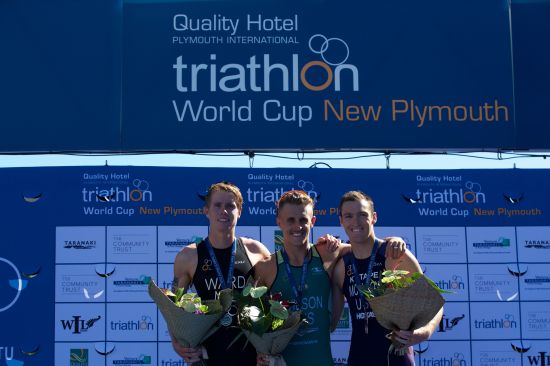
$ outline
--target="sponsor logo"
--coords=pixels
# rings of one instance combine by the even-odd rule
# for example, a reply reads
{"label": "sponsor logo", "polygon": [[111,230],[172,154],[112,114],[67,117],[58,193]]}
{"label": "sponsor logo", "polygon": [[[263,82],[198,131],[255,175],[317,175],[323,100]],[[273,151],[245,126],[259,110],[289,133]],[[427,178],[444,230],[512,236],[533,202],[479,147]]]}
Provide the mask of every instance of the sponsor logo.
{"label": "sponsor logo", "polygon": [[73,320],[60,320],[63,330],[70,330],[74,334],[80,334],[89,330],[89,328],[93,327],[97,321],[101,320],[101,316],[97,316],[96,318],[88,319],[90,320],[81,319],[81,316],[73,316]]}
{"label": "sponsor logo", "polygon": [[128,320],[130,321],[110,321],[110,329],[114,331],[154,331],[154,325],[150,316],[144,315],[137,321]]}
{"label": "sponsor logo", "polygon": [[[277,59],[274,64],[272,54],[251,55],[246,64],[233,63],[223,64],[218,63],[218,54],[211,53],[208,60],[199,64],[188,64],[182,55],[178,56],[173,66],[176,72],[176,88],[180,93],[201,92],[233,92],[237,91],[270,92],[277,88],[284,92],[294,92],[304,88],[315,92],[324,90],[328,88],[335,91],[341,91],[342,87],[349,88],[354,91],[359,91],[359,71],[356,65],[346,63],[350,53],[349,47],[345,41],[339,38],[328,38],[321,34],[314,34],[308,41],[309,48],[312,53],[320,56],[321,60],[314,60],[304,63],[300,62],[300,54],[293,53],[286,61]],[[310,83],[310,69],[323,70],[327,80]],[[236,84],[234,77],[230,78],[224,75],[224,71],[219,70],[251,70],[247,73],[240,73]],[[180,31],[189,27],[180,27],[176,29],[176,17],[181,20],[188,18],[185,14],[178,14],[174,19],[174,29]],[[198,70],[205,70],[206,83],[199,83]],[[228,41],[233,43],[242,37],[229,36]],[[200,90],[202,85],[208,85],[204,90]],[[274,69],[283,71],[275,74]],[[263,79],[257,76],[264,75]],[[248,25],[252,22],[249,18]]]}
{"label": "sponsor logo", "polygon": [[122,359],[114,359],[113,361],[113,365],[140,365],[151,364],[151,356],[142,354],[137,357],[125,357]]}
{"label": "sponsor logo", "polygon": [[488,319],[484,318],[482,319],[478,319],[474,320],[474,327],[478,329],[514,329],[518,327],[518,323],[514,320],[514,316],[511,314],[505,314],[503,318],[497,319],[499,318]]}
{"label": "sponsor logo", "polygon": [[151,280],[150,276],[141,275],[139,278],[127,278],[124,280],[119,280],[113,281],[114,286],[125,287],[129,287],[139,285],[148,285]]}
{"label": "sponsor logo", "polygon": [[96,244],[97,244],[95,240],[66,240],[64,241],[64,245],[63,247],[67,249],[92,249],[96,248]]}
{"label": "sponsor logo", "polygon": [[548,249],[550,249],[550,240],[525,240],[524,243],[525,248]]}
{"label": "sponsor logo", "polygon": [[528,355],[527,358],[529,365],[546,366],[550,366],[550,353],[544,352],[540,352],[535,356]]}
{"label": "sponsor logo", "polygon": [[185,365],[183,360],[182,359],[176,360],[174,360],[170,358],[171,359],[161,360],[159,366],[183,366]]}
{"label": "sponsor logo", "polygon": [[525,284],[534,285],[541,285],[550,284],[550,276],[536,276],[532,278],[525,278],[524,280]]}
{"label": "sponsor logo", "polygon": [[70,366],[88,366],[89,359],[88,354],[88,349],[70,349]]}
{"label": "sponsor logo", "polygon": [[61,275],[60,289],[62,294],[75,294],[80,293],[84,290],[82,289],[95,288],[100,285],[99,281],[93,280],[82,280],[80,276],[75,276],[78,278],[74,279],[71,275]]}
{"label": "sponsor logo", "polygon": [[203,239],[202,237],[194,236],[193,236],[189,239],[178,239],[171,241],[165,241],[164,244],[167,248],[168,247],[182,248],[190,244],[194,243],[198,243],[202,241]]}
{"label": "sponsor logo", "polygon": [[152,202],[153,198],[152,192],[149,188],[149,184],[146,180],[138,179],[134,179],[129,185],[124,187],[120,186],[103,187],[101,188],[96,186],[92,188],[83,187],[82,192],[82,202],[88,203],[95,202]]}
{"label": "sponsor logo", "polygon": [[459,322],[465,318],[465,313],[460,316],[451,318],[452,319],[445,317],[447,316],[443,316],[440,322],[438,332],[444,332],[452,330]]}
{"label": "sponsor logo", "polygon": [[451,356],[445,357],[433,357],[429,358],[425,356],[422,357],[422,366],[436,366],[440,365],[459,366],[466,366],[467,364],[464,354],[457,352]]}
{"label": "sponsor logo", "polygon": [[475,204],[486,203],[486,196],[482,191],[481,184],[471,181],[467,181],[462,188],[453,187],[449,187],[442,189],[430,188],[426,190],[418,188],[412,196],[410,195],[402,194],[402,196],[406,202],[413,204]]}
{"label": "sponsor logo", "polygon": [[494,248],[492,247],[499,248],[509,248],[510,246],[510,239],[501,237],[496,240],[485,240],[482,242],[475,242],[472,244],[474,248]]}
{"label": "sponsor logo", "polygon": [[452,291],[463,290],[465,289],[465,283],[460,275],[453,275],[450,280],[443,280],[443,279],[436,282],[436,285],[440,288],[444,290],[448,290]]}

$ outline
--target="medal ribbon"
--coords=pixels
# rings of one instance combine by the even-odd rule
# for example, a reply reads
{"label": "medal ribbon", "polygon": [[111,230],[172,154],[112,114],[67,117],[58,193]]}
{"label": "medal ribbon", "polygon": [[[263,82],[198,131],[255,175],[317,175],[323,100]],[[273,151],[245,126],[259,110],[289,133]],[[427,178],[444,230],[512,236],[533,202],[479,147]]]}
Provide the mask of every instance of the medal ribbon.
{"label": "medal ribbon", "polygon": [[212,246],[208,238],[206,238],[205,243],[207,248],[214,267],[221,285],[221,289],[231,288],[233,274],[234,272],[235,260],[237,244],[237,239],[235,238],[232,245],[232,251],[228,270],[227,279],[226,281],[224,277],[220,266],[215,254]]}
{"label": "medal ribbon", "polygon": [[[375,239],[374,245],[372,249],[369,261],[366,278],[366,284],[369,285],[369,282],[372,275],[372,271],[374,262],[379,245],[379,240]],[[352,267],[355,284],[356,287],[362,285],[357,268],[356,259],[352,252]],[[359,291],[359,298],[361,306],[366,316],[366,305],[367,301],[363,293]]]}
{"label": "medal ribbon", "polygon": [[287,274],[289,281],[295,296],[297,303],[299,309],[302,298],[305,286],[308,266],[308,256],[310,252],[311,248],[308,246],[304,259],[302,267],[301,282],[299,289],[296,285],[295,277],[292,275],[291,268],[288,256],[284,248],[281,249],[281,253],[284,261]]}

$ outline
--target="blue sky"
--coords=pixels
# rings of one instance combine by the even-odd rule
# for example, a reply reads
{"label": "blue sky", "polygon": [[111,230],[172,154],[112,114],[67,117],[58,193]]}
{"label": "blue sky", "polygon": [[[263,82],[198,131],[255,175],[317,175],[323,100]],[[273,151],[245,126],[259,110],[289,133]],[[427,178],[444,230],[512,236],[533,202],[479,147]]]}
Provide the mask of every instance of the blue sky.
{"label": "blue sky", "polygon": [[[179,154],[121,155],[84,156],[66,155],[0,155],[0,167],[66,166],[86,166],[109,165],[204,167],[228,167],[247,168],[251,166],[257,168],[273,168],[278,167],[301,168],[307,168],[317,163],[317,168],[333,168],[386,169],[387,158],[382,153],[307,153],[298,155],[294,153],[278,154],[259,153],[252,159],[241,153],[236,153],[196,155]],[[389,159],[389,165],[391,169],[508,169],[512,168],[537,169],[550,169],[550,155],[541,153],[532,153],[538,157],[528,157],[527,153],[503,154],[500,161],[496,153],[465,153],[453,155],[406,155],[392,154]],[[544,154],[549,156],[544,159]]]}

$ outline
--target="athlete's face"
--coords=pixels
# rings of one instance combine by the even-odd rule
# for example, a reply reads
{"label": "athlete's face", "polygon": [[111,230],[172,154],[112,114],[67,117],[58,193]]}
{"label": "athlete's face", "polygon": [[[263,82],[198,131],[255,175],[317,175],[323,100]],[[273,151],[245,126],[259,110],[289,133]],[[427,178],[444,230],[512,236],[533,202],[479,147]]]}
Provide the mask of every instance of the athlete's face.
{"label": "athlete's face", "polygon": [[314,225],[316,219],[313,215],[313,209],[312,205],[306,205],[286,204],[278,211],[277,223],[283,233],[285,245],[300,246],[307,245],[311,229]]}
{"label": "athlete's face", "polygon": [[359,201],[347,201],[343,203],[341,211],[340,223],[345,230],[348,237],[352,243],[355,242],[359,243],[364,242],[371,236],[374,236],[374,231],[373,227],[377,220],[376,212],[373,211],[368,201],[363,199]]}
{"label": "athlete's face", "polygon": [[205,213],[209,220],[211,228],[215,230],[222,230],[234,228],[236,225],[241,213],[239,210],[233,193],[225,191],[217,191],[212,194],[209,205],[204,207]]}

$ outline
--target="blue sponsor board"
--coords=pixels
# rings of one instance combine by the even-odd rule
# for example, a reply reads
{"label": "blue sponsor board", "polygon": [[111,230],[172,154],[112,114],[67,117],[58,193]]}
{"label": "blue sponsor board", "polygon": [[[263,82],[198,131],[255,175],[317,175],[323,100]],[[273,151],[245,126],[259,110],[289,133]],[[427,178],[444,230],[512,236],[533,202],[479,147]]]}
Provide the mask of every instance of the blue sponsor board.
{"label": "blue sponsor board", "polygon": [[548,110],[545,103],[549,95],[548,49],[531,45],[544,43],[550,31],[546,21],[550,6],[542,2],[511,2],[502,0],[443,2],[432,0],[413,4],[404,0],[390,2],[317,0],[297,2],[283,1],[145,1],[141,0],[83,1],[59,0],[46,5],[41,0],[18,2],[0,2],[0,33],[6,57],[0,59],[1,78],[0,143],[1,152],[25,152],[163,150],[279,150],[370,149],[445,150],[548,149]]}
{"label": "blue sponsor board", "polygon": [[[0,169],[0,188],[3,193],[3,231],[0,259],[0,321],[9,331],[0,333],[0,364],[6,359],[23,362],[27,365],[50,364],[63,365],[92,363],[109,364],[118,360],[145,360],[152,363],[176,359],[173,353],[157,354],[159,347],[170,348],[166,325],[145,293],[144,286],[152,277],[163,287],[169,287],[172,279],[172,263],[177,251],[190,243],[206,236],[208,229],[201,197],[211,183],[224,180],[233,182],[240,187],[245,201],[237,232],[254,237],[274,248],[281,240],[275,224],[275,203],[285,190],[302,189],[315,199],[317,220],[312,239],[327,232],[344,236],[339,224],[339,198],[346,190],[359,189],[372,195],[378,215],[376,232],[381,236],[396,234],[405,237],[424,269],[441,287],[454,293],[445,295],[448,305],[437,332],[428,343],[419,346],[419,364],[451,361],[469,365],[484,365],[487,359],[501,360],[494,365],[509,365],[510,359],[536,360],[547,349],[528,345],[547,344],[550,340],[548,305],[550,301],[549,280],[546,269],[550,263],[550,199],[546,191],[550,183],[550,173],[545,170],[426,170],[249,169],[114,167]],[[349,334],[341,330],[333,341],[334,358],[341,359],[346,357]],[[139,352],[131,342],[147,344],[146,350]],[[488,347],[495,340],[500,347]],[[511,343],[524,346],[505,348]]]}
{"label": "blue sponsor board", "polygon": [[228,149],[277,150],[355,149],[424,148],[439,149],[494,148],[514,145],[514,115],[509,10],[502,1],[448,3],[434,0],[414,4],[404,0],[391,2],[355,1],[293,2],[291,6],[282,6],[280,1],[254,2],[234,0],[209,2],[202,1],[159,3],[125,1],[124,8],[123,107],[122,143],[124,149],[161,149],[165,148],[222,150]]}

